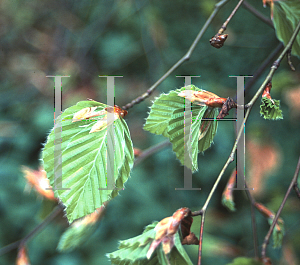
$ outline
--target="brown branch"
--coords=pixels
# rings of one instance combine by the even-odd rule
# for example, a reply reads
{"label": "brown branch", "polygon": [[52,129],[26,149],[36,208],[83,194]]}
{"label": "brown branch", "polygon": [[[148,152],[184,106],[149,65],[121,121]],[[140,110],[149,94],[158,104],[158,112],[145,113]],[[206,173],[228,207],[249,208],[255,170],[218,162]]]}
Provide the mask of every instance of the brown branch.
{"label": "brown branch", "polygon": [[287,58],[288,64],[289,66],[292,71],[295,71],[295,68],[292,63],[291,59],[291,55],[292,49],[289,49],[287,53]]}
{"label": "brown branch", "polygon": [[271,81],[273,76],[275,72],[278,68],[282,60],[287,53],[290,48],[291,50],[291,48],[300,29],[300,20],[290,39],[288,43],[284,49],[281,53],[277,60],[274,62],[268,75],[265,79],[261,86],[256,93],[249,103],[245,106],[251,109],[253,105],[259,96],[263,91],[268,82]]}
{"label": "brown branch", "polygon": [[261,257],[262,255],[262,260],[266,259],[266,248],[269,242],[269,240],[271,236],[275,226],[283,209],[287,199],[291,191],[295,185],[295,184],[297,181],[300,169],[300,155],[299,158],[295,172],[288,189],[280,206],[275,216],[268,232],[264,240],[264,242],[262,246]]}
{"label": "brown branch", "polygon": [[293,188],[294,188],[295,191],[299,199],[300,199],[300,192],[297,181],[296,181]]}
{"label": "brown branch", "polygon": [[274,28],[274,26],[272,20],[267,17],[261,13],[257,10],[251,5],[246,1],[243,2],[243,7],[249,11],[255,16],[271,27]]}
{"label": "brown branch", "polygon": [[219,35],[223,34],[226,29],[228,24],[232,18],[235,14],[239,7],[240,7],[244,0],[240,0],[232,12],[227,19],[223,24],[218,33],[218,35]]}
{"label": "brown branch", "polygon": [[182,64],[186,61],[189,60],[194,50],[197,45],[213,19],[216,15],[221,7],[226,4],[229,0],[222,0],[216,4],[214,9],[210,16],[199,32],[189,49],[185,55],[167,71],[164,75],[149,88],[145,93],[133,100],[129,103],[122,107],[123,111],[133,107],[134,105],[139,103],[149,97],[152,93],[168,76]]}
{"label": "brown branch", "polygon": [[[244,132],[244,125],[247,121],[253,106],[259,96],[263,91],[267,84],[272,78],[275,72],[278,68],[280,63],[288,51],[291,47],[300,29],[300,20],[291,37],[289,42],[281,53],[278,58],[273,64],[271,68],[269,73],[260,87],[249,103],[245,107],[247,109],[244,120],[244,122],[239,129],[236,140],[234,144],[231,152],[226,162],[218,176],[211,190],[203,207],[199,212],[203,211],[202,212],[202,218],[206,217],[205,216],[206,210],[211,199],[221,179],[230,163],[234,161],[234,155],[237,148],[237,144],[241,136]],[[201,265],[201,258],[202,254],[199,250],[198,259],[198,265]],[[199,239],[201,244],[201,236]]]}
{"label": "brown branch", "polygon": [[237,108],[237,104],[233,101],[234,100],[228,97],[226,101],[224,102],[220,111],[217,117],[217,120],[223,118],[229,114],[230,109],[235,108]]}
{"label": "brown branch", "polygon": [[198,261],[197,265],[201,265],[202,249],[203,238],[204,226],[205,216],[205,212],[204,210],[201,218],[200,234],[199,239],[199,246],[198,257]]}
{"label": "brown branch", "polygon": [[282,43],[280,42],[276,48],[274,50],[265,60],[261,65],[255,72],[252,78],[249,79],[245,86],[245,92],[246,94],[249,90],[260,77],[265,70],[266,70],[270,63],[270,62],[274,61],[276,57],[278,57],[279,54],[283,47],[284,47]]}
{"label": "brown branch", "polygon": [[155,153],[167,146],[169,146],[171,144],[169,140],[165,140],[167,141],[163,141],[145,150],[138,156],[137,157],[134,162],[134,167],[138,165],[140,163],[145,159]]}
{"label": "brown branch", "polygon": [[228,24],[232,18],[235,14],[238,9],[241,5],[244,0],[240,0],[232,12],[227,19],[223,24],[219,30],[217,34],[210,39],[210,43],[213,47],[217,48],[221,48],[226,40],[228,36],[228,34],[223,34],[226,29]]}
{"label": "brown branch", "polygon": [[0,256],[1,256],[12,250],[17,248],[21,245],[23,245],[25,244],[40,232],[57,216],[63,211],[63,206],[59,204],[53,210],[43,221],[42,223],[41,223],[36,227],[27,235],[22,239],[8,245],[0,249]]}
{"label": "brown branch", "polygon": [[256,224],[255,212],[254,210],[255,204],[256,202],[254,198],[251,194],[248,188],[246,181],[245,182],[245,186],[246,190],[245,191],[248,198],[250,202],[251,211],[251,215],[252,231],[253,238],[254,250],[255,258],[259,258],[258,241],[257,231]]}

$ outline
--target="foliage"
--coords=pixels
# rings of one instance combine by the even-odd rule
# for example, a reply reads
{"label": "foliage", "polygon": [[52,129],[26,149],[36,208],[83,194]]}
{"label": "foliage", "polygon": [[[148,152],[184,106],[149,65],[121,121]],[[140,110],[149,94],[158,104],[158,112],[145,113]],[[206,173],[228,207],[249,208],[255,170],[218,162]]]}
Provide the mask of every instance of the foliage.
{"label": "foliage", "polygon": [[[115,101],[120,107],[143,93],[166,72],[185,52],[212,11],[214,1],[132,1],[62,1],[59,6],[52,2],[32,0],[28,2],[20,1],[4,1],[1,5],[1,44],[0,133],[0,220],[1,228],[0,243],[1,247],[22,239],[45,219],[40,217],[41,201],[34,191],[24,193],[25,180],[20,165],[38,169],[40,152],[53,125],[53,78],[46,78],[47,75],[71,75],[62,79],[62,108],[65,109],[89,98],[106,103],[106,80],[97,75],[123,75],[115,82]],[[109,203],[105,217],[87,241],[70,254],[57,252],[56,247],[62,234],[69,225],[61,214],[27,244],[29,258],[32,264],[67,265],[88,264],[111,264],[104,254],[116,250],[118,240],[138,235],[145,225],[164,216],[166,212],[187,205],[197,211],[213,185],[223,163],[235,142],[234,122],[229,121],[219,122],[213,145],[199,158],[198,171],[193,174],[193,187],[201,187],[201,191],[179,191],[174,189],[183,186],[183,168],[174,163],[175,157],[171,149],[167,148],[146,159],[133,170],[124,190]],[[236,3],[230,0],[218,13],[188,61],[173,72],[153,93],[151,99],[183,85],[183,80],[175,75],[201,75],[201,79],[192,77],[192,82],[199,87],[225,97],[235,97],[236,91],[235,78],[227,78],[233,75],[253,74],[278,44],[274,31],[241,6],[226,30],[229,36],[221,50],[210,47],[209,39],[216,33],[233,9]],[[260,182],[265,188],[256,195],[262,201],[268,201],[277,209],[293,175],[299,148],[299,108],[291,106],[287,99],[288,93],[299,86],[298,73],[292,73],[283,60],[275,76],[280,82],[275,96],[280,100],[285,119],[272,124],[260,118],[259,105],[255,105],[246,126],[246,144],[254,138],[275,146],[279,151],[276,171],[271,174],[268,181],[263,175]],[[230,173],[226,172],[210,204],[205,226],[208,236],[204,235],[203,264],[228,264],[240,251],[247,252],[253,248],[251,233],[244,228],[249,226],[249,203],[240,192],[235,193],[236,212],[230,213],[220,206],[220,199]],[[267,249],[274,263],[283,262],[285,253],[294,251],[295,263],[299,261],[299,233],[296,225],[300,217],[296,197],[290,194],[284,213],[285,222],[288,226],[286,233],[291,247],[284,245],[286,251]],[[126,121],[135,147],[144,150],[156,144],[163,138],[143,131],[142,126],[151,101],[147,100],[130,109]],[[14,264],[16,260],[16,250],[0,257],[0,264]],[[198,246],[187,246],[186,250],[194,265],[198,254]],[[265,219],[256,219],[261,235],[265,235],[269,227],[265,225]],[[269,10],[262,7],[261,1],[251,1],[252,5],[265,15],[269,15]],[[249,101],[256,91],[257,85],[245,90],[245,103]],[[256,180],[255,172],[249,172],[250,162],[246,158],[246,179]],[[297,70],[299,66],[299,59],[291,58]],[[52,207],[45,210],[44,216],[50,213]],[[263,79],[259,78],[255,84],[260,84]],[[199,225],[194,231],[199,233]],[[222,245],[215,243],[222,241]]]}
{"label": "foliage", "polygon": [[283,119],[282,111],[280,108],[280,100],[272,99],[266,98],[268,97],[263,97],[261,101],[260,112],[260,113],[264,118],[265,119],[274,120]]}
{"label": "foliage", "polygon": [[172,264],[179,263],[183,265],[193,265],[181,244],[180,240],[179,231],[175,235],[175,243],[174,247],[171,251],[169,257],[166,256],[161,245],[157,248],[155,252],[151,255],[150,259],[147,259],[147,253],[153,239],[155,239],[156,232],[154,229],[158,222],[153,222],[152,224],[147,226],[142,234],[136,237],[122,241],[120,241],[119,250],[106,255],[110,258],[112,265],[117,264],[123,265],[127,264],[138,265],[153,265],[151,264],[168,265],[167,258]]}
{"label": "foliage", "polygon": [[[70,223],[77,219],[93,212],[104,203],[112,199],[118,194],[118,190],[122,189],[129,176],[130,170],[133,164],[133,149],[129,131],[125,122],[120,115],[113,122],[114,128],[113,132],[108,131],[109,121],[105,109],[107,106],[95,101],[82,101],[64,111],[62,115],[57,118],[56,123],[61,120],[61,131],[58,136],[55,126],[48,137],[47,142],[43,150],[43,165],[51,184],[54,189],[55,196],[59,198],[66,207],[67,217]],[[109,187],[107,178],[108,174],[106,165],[109,162],[113,165],[113,177],[115,188]],[[85,117],[86,113],[76,121],[76,114],[91,108],[93,108],[93,115],[97,115],[98,119],[90,119]],[[59,159],[56,154],[55,147],[59,137],[61,137],[61,165]],[[113,149],[108,150],[108,132],[112,133],[111,139],[114,139]],[[61,179],[55,179],[54,172],[61,167],[62,174]],[[113,152],[112,161],[108,162],[107,152]]]}
{"label": "foliage", "polygon": [[[297,0],[289,0],[287,1],[279,1],[275,3],[274,8],[274,16],[273,20],[276,31],[276,34],[279,40],[283,42],[286,46],[294,30],[300,19],[300,2]],[[300,35],[298,35],[292,47],[292,54],[296,55],[300,58]]]}
{"label": "foliage", "polygon": [[[154,101],[151,110],[144,126],[144,129],[156,134],[160,135],[160,134],[168,138],[172,144],[174,152],[182,164],[194,171],[198,169],[197,157],[199,152],[202,152],[209,148],[216,133],[217,127],[216,117],[218,113],[217,109],[208,108],[207,106],[201,106],[193,105],[191,109],[191,125],[185,124],[185,99],[177,94],[186,90],[203,91],[193,85],[185,87],[172,91],[167,94],[163,94]],[[186,147],[189,140],[192,149],[190,151],[188,147],[185,151],[185,145]],[[191,135],[187,138],[186,131],[190,131]]]}
{"label": "foliage", "polygon": [[57,248],[58,251],[63,252],[69,252],[74,250],[75,249],[80,247],[92,234],[96,230],[96,226],[97,222],[104,210],[104,207],[101,207],[91,214],[86,216],[85,217],[75,221],[72,224],[62,235],[59,241]]}

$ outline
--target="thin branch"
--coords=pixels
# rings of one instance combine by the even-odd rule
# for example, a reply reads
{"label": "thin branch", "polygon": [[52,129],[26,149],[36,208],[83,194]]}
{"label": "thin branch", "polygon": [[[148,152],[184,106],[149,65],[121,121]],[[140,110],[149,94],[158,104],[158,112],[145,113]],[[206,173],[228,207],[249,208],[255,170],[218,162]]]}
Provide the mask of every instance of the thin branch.
{"label": "thin branch", "polygon": [[218,48],[218,49],[222,47],[228,36],[228,34],[223,34],[226,29],[228,24],[232,18],[235,14],[238,9],[241,5],[244,0],[240,0],[225,22],[223,24],[219,30],[217,34],[210,39],[210,43],[213,47]]}
{"label": "thin branch", "polygon": [[227,19],[223,24],[220,29],[217,35],[219,35],[223,34],[226,29],[228,24],[232,18],[235,14],[239,7],[240,7],[244,0],[240,0],[230,15]]}
{"label": "thin branch", "polygon": [[276,57],[278,57],[279,54],[283,47],[284,47],[282,43],[280,42],[276,48],[274,50],[265,60],[261,65],[256,71],[253,76],[253,78],[250,78],[248,82],[246,83],[245,88],[245,93],[252,87],[255,82],[259,79],[262,74],[267,68],[270,63],[270,62],[274,61]]}
{"label": "thin branch", "polygon": [[[211,199],[222,177],[230,163],[234,161],[234,155],[237,148],[237,144],[241,136],[244,131],[244,125],[247,121],[250,113],[254,104],[259,96],[263,91],[266,85],[272,78],[275,72],[278,68],[280,63],[284,57],[285,55],[291,47],[300,29],[300,20],[289,42],[278,58],[273,64],[269,73],[265,79],[261,86],[251,100],[245,107],[246,108],[247,106],[247,110],[245,115],[244,122],[241,126],[237,135],[237,137],[232,149],[232,150],[227,160],[215,182],[210,192],[204,205],[201,210],[202,210],[202,218],[206,217],[205,216],[206,210]],[[201,265],[201,258],[202,254],[203,253],[199,252],[198,257],[198,265]],[[199,245],[201,243],[201,239],[200,237],[200,241]]]}
{"label": "thin branch", "polygon": [[299,199],[300,199],[300,192],[297,181],[296,181],[293,188],[294,188],[295,191]]}
{"label": "thin branch", "polygon": [[245,181],[245,186],[246,190],[245,191],[248,198],[250,202],[251,212],[251,216],[252,230],[253,238],[254,250],[255,258],[259,258],[258,243],[257,231],[256,224],[255,212],[254,210],[255,200],[251,194]]}
{"label": "thin branch", "polygon": [[155,153],[167,146],[169,146],[171,144],[169,140],[165,140],[167,141],[163,141],[145,150],[135,159],[134,163],[134,167],[136,166],[145,159]]}
{"label": "thin branch", "polygon": [[295,68],[292,63],[291,59],[291,55],[292,49],[289,49],[287,53],[287,58],[288,64],[289,66],[292,71],[295,71]]}
{"label": "thin branch", "polygon": [[280,63],[284,57],[287,53],[290,48],[291,50],[291,48],[296,37],[299,32],[300,28],[300,20],[290,39],[284,50],[282,52],[278,58],[273,64],[271,68],[271,70],[268,75],[265,79],[261,86],[258,90],[257,92],[251,100],[246,106],[249,108],[251,108],[259,96],[263,91],[268,82],[271,81],[272,78],[275,72],[278,68]]}
{"label": "thin branch", "polygon": [[275,226],[282,211],[287,199],[297,180],[299,174],[300,168],[300,155],[299,158],[295,172],[295,173],[287,191],[281,204],[275,216],[268,232],[264,240],[264,242],[262,246],[261,256],[263,261],[266,257],[266,248],[269,242],[269,240],[271,236]]}
{"label": "thin branch", "polygon": [[[27,235],[22,239],[12,243],[0,249],[0,256],[1,256],[17,248],[22,245],[24,245],[35,236],[45,228],[57,215],[61,213],[63,209],[63,205],[57,205],[53,210],[42,222]],[[134,166],[138,165],[138,164],[151,155],[157,152],[170,144],[169,140],[167,140],[149,148],[142,152],[142,154],[135,159]]]}
{"label": "thin branch", "polygon": [[204,229],[205,213],[205,211],[204,211],[201,218],[200,234],[199,239],[199,249],[198,253],[200,253],[197,255],[201,255],[201,256],[199,256],[197,265],[201,265],[201,261],[202,251],[203,235]]}
{"label": "thin branch", "polygon": [[49,215],[44,219],[42,223],[41,223],[36,227],[27,235],[22,239],[8,245],[0,249],[0,256],[1,256],[14,249],[18,248],[20,245],[24,245],[26,243],[30,240],[40,232],[57,216],[63,211],[63,206],[61,205],[57,205]]}
{"label": "thin branch", "polygon": [[266,24],[273,28],[274,28],[274,26],[272,20],[267,17],[261,13],[246,1],[244,1],[243,4],[244,8],[251,12],[252,14],[261,20]]}
{"label": "thin branch", "polygon": [[213,19],[216,15],[221,7],[226,4],[229,0],[222,0],[216,4],[214,9],[210,16],[205,23],[193,42],[186,54],[176,63],[157,81],[142,95],[133,100],[129,103],[122,107],[122,109],[126,110],[134,106],[134,105],[139,103],[149,97],[156,88],[175,70],[182,64],[186,61],[189,60],[195,48],[205,32],[212,21]]}

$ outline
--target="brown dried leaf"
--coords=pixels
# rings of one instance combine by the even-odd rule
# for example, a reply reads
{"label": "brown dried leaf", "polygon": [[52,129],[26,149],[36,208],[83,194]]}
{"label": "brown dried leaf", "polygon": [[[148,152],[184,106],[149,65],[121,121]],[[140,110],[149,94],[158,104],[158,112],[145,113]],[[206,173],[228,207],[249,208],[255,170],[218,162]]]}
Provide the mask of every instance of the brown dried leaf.
{"label": "brown dried leaf", "polygon": [[213,107],[214,103],[216,105],[215,107],[221,107],[223,104],[222,102],[220,106],[220,102],[219,102],[221,98],[215,94],[211,92],[203,90],[202,91],[186,90],[182,90],[178,95],[178,96],[183,97],[187,99],[193,103],[201,106],[210,105],[208,106]]}
{"label": "brown dried leaf", "polygon": [[181,243],[183,244],[181,245],[199,245],[199,241],[195,234],[194,233],[190,233],[189,235],[185,237]]}
{"label": "brown dried leaf", "polygon": [[33,170],[27,167],[23,166],[22,167],[22,172],[24,173],[24,177],[27,179],[28,183],[31,187],[34,187],[37,192],[47,199],[56,201],[58,200],[54,197],[54,193],[51,187],[45,171],[40,166],[39,170]]}
{"label": "brown dried leaf", "polygon": [[[156,234],[155,239],[151,244],[147,253],[147,257],[149,260],[152,254],[158,246],[162,243],[162,247],[165,254],[169,254],[174,245],[174,239],[175,235],[179,228],[179,226],[184,218],[186,218],[190,217],[191,212],[189,208],[181,208],[174,213],[172,217],[169,217],[165,218],[158,223],[155,228]],[[191,223],[189,219],[185,224],[186,229]]]}

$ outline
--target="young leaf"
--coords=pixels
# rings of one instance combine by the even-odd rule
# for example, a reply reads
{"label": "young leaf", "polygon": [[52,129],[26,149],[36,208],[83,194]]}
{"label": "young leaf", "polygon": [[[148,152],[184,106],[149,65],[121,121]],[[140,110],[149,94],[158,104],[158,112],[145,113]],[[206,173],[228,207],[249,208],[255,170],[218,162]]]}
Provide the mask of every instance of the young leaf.
{"label": "young leaf", "polygon": [[157,223],[158,222],[154,222],[147,226],[142,234],[136,237],[129,239],[120,241],[119,248],[117,251],[107,254],[107,256],[111,261],[111,265],[118,264],[157,264],[158,258],[154,257],[149,261],[147,260],[146,255],[152,240],[155,238],[155,233],[154,229]]}
{"label": "young leaf", "polygon": [[74,221],[68,229],[64,232],[60,238],[57,248],[58,251],[63,252],[69,252],[81,246],[92,234],[95,230],[97,221],[100,219],[103,214],[104,210],[104,206],[101,207],[94,212],[93,213],[86,216],[81,219]]}
{"label": "young leaf", "polygon": [[[43,164],[51,185],[54,189],[55,196],[59,198],[66,207],[67,217],[70,223],[77,219],[93,212],[105,202],[108,201],[117,195],[119,189],[123,189],[124,185],[128,178],[134,159],[132,143],[127,125],[119,111],[115,111],[113,115],[114,133],[111,137],[114,141],[114,154],[113,161],[108,160],[107,155],[110,157],[107,146],[108,136],[108,131],[107,127],[110,125],[107,121],[108,112],[111,112],[110,108],[103,104],[95,101],[82,101],[64,111],[62,115],[57,118],[56,124],[61,123],[61,139],[55,139],[57,132],[60,128],[54,128],[49,135],[45,146],[42,153]],[[107,162],[113,163],[114,176],[113,176],[115,188],[111,187],[107,187]],[[62,170],[62,175],[55,179],[54,171],[58,171],[59,166]],[[55,151],[56,147],[60,145],[61,153]],[[61,155],[61,163],[59,159],[60,153]]]}
{"label": "young leaf", "polygon": [[204,114],[200,127],[200,132],[198,146],[198,152],[203,152],[209,148],[211,146],[212,142],[217,130],[217,121],[216,119],[218,115],[218,109],[214,108],[209,108]]}
{"label": "young leaf", "polygon": [[[197,159],[197,154],[204,151],[210,147],[216,132],[217,126],[217,122],[216,118],[218,114],[217,109],[208,107],[207,105],[219,106],[220,102],[214,102],[224,100],[216,95],[210,92],[202,90],[192,85],[190,85],[163,95],[156,99],[153,104],[145,125],[144,129],[156,134],[161,134],[164,136],[169,138],[177,157],[183,165],[185,165],[193,171],[198,170]],[[185,124],[185,99],[192,101],[191,112],[192,124]],[[190,138],[185,137],[185,132],[191,130]],[[185,148],[186,145],[189,140],[191,141],[191,147]]]}
{"label": "young leaf", "polygon": [[155,239],[156,232],[154,229],[159,222],[154,222],[147,226],[142,234],[138,236],[124,241],[120,241],[119,250],[111,253],[107,254],[107,256],[111,261],[111,265],[170,265],[168,264],[192,265],[191,261],[181,244],[180,239],[179,233],[177,231],[174,237],[174,246],[168,256],[165,254],[161,245],[157,247],[155,251],[149,260],[146,256],[152,241]]}
{"label": "young leaf", "polygon": [[[286,45],[290,39],[300,19],[300,0],[287,0],[285,1],[275,1],[273,8],[273,21],[276,32],[277,38],[281,41]],[[292,54],[296,55],[300,58],[300,36],[299,33],[292,47]]]}
{"label": "young leaf", "polygon": [[233,188],[235,187],[236,177],[236,170],[234,170],[231,175],[229,179],[225,189],[222,195],[222,203],[225,207],[231,211],[236,211],[234,199],[233,201]]}
{"label": "young leaf", "polygon": [[[277,248],[281,247],[282,243],[282,240],[285,232],[284,229],[284,221],[280,218],[279,218],[274,228],[272,236],[273,238],[273,248]],[[260,203],[257,203],[257,201],[254,205],[264,216],[268,218],[268,221],[270,225],[273,223],[273,220],[275,216],[274,212],[273,212],[265,206]]]}
{"label": "young leaf", "polygon": [[[273,244],[273,248],[279,248],[283,245],[282,244],[283,237],[285,233],[284,227],[284,224],[282,220],[279,220],[275,226],[272,234]],[[271,226],[273,222],[273,218],[269,218],[268,221]]]}
{"label": "young leaf", "polygon": [[[155,240],[152,242],[150,247],[147,253],[147,257],[149,260],[151,256],[155,249],[160,245],[162,245],[164,252],[166,255],[170,253],[174,245],[174,237],[180,226],[183,219],[187,217],[191,219],[190,214],[191,213],[190,209],[186,208],[182,208],[178,210],[170,217],[165,218],[158,223],[154,229],[156,231]],[[192,219],[191,222],[192,224]]]}
{"label": "young leaf", "polygon": [[[169,122],[172,118],[173,112],[179,109],[184,109],[184,101],[182,98],[178,97],[178,93],[182,91],[183,88],[171,91],[167,94],[163,94],[156,98],[151,107],[151,110],[144,126],[144,130],[146,130],[154,134],[162,135],[168,138],[168,128]],[[197,89],[193,85],[191,89]]]}
{"label": "young leaf", "polygon": [[278,119],[283,119],[282,111],[280,108],[280,100],[271,99],[267,97],[262,97],[260,108],[260,113],[264,118],[265,119],[277,120]]}
{"label": "young leaf", "polygon": [[[174,112],[168,126],[168,132],[170,141],[172,144],[173,150],[181,163],[194,171],[198,169],[197,157],[198,153],[205,150],[199,150],[198,143],[200,135],[200,131],[201,121],[208,107],[204,106],[202,107],[192,107],[192,125],[185,123],[184,114],[185,114],[184,109],[179,109]],[[184,150],[188,140],[192,141],[191,142],[191,150],[188,149]],[[185,137],[185,131],[189,131],[187,130],[191,130],[190,138]],[[191,157],[188,156],[191,154]]]}

